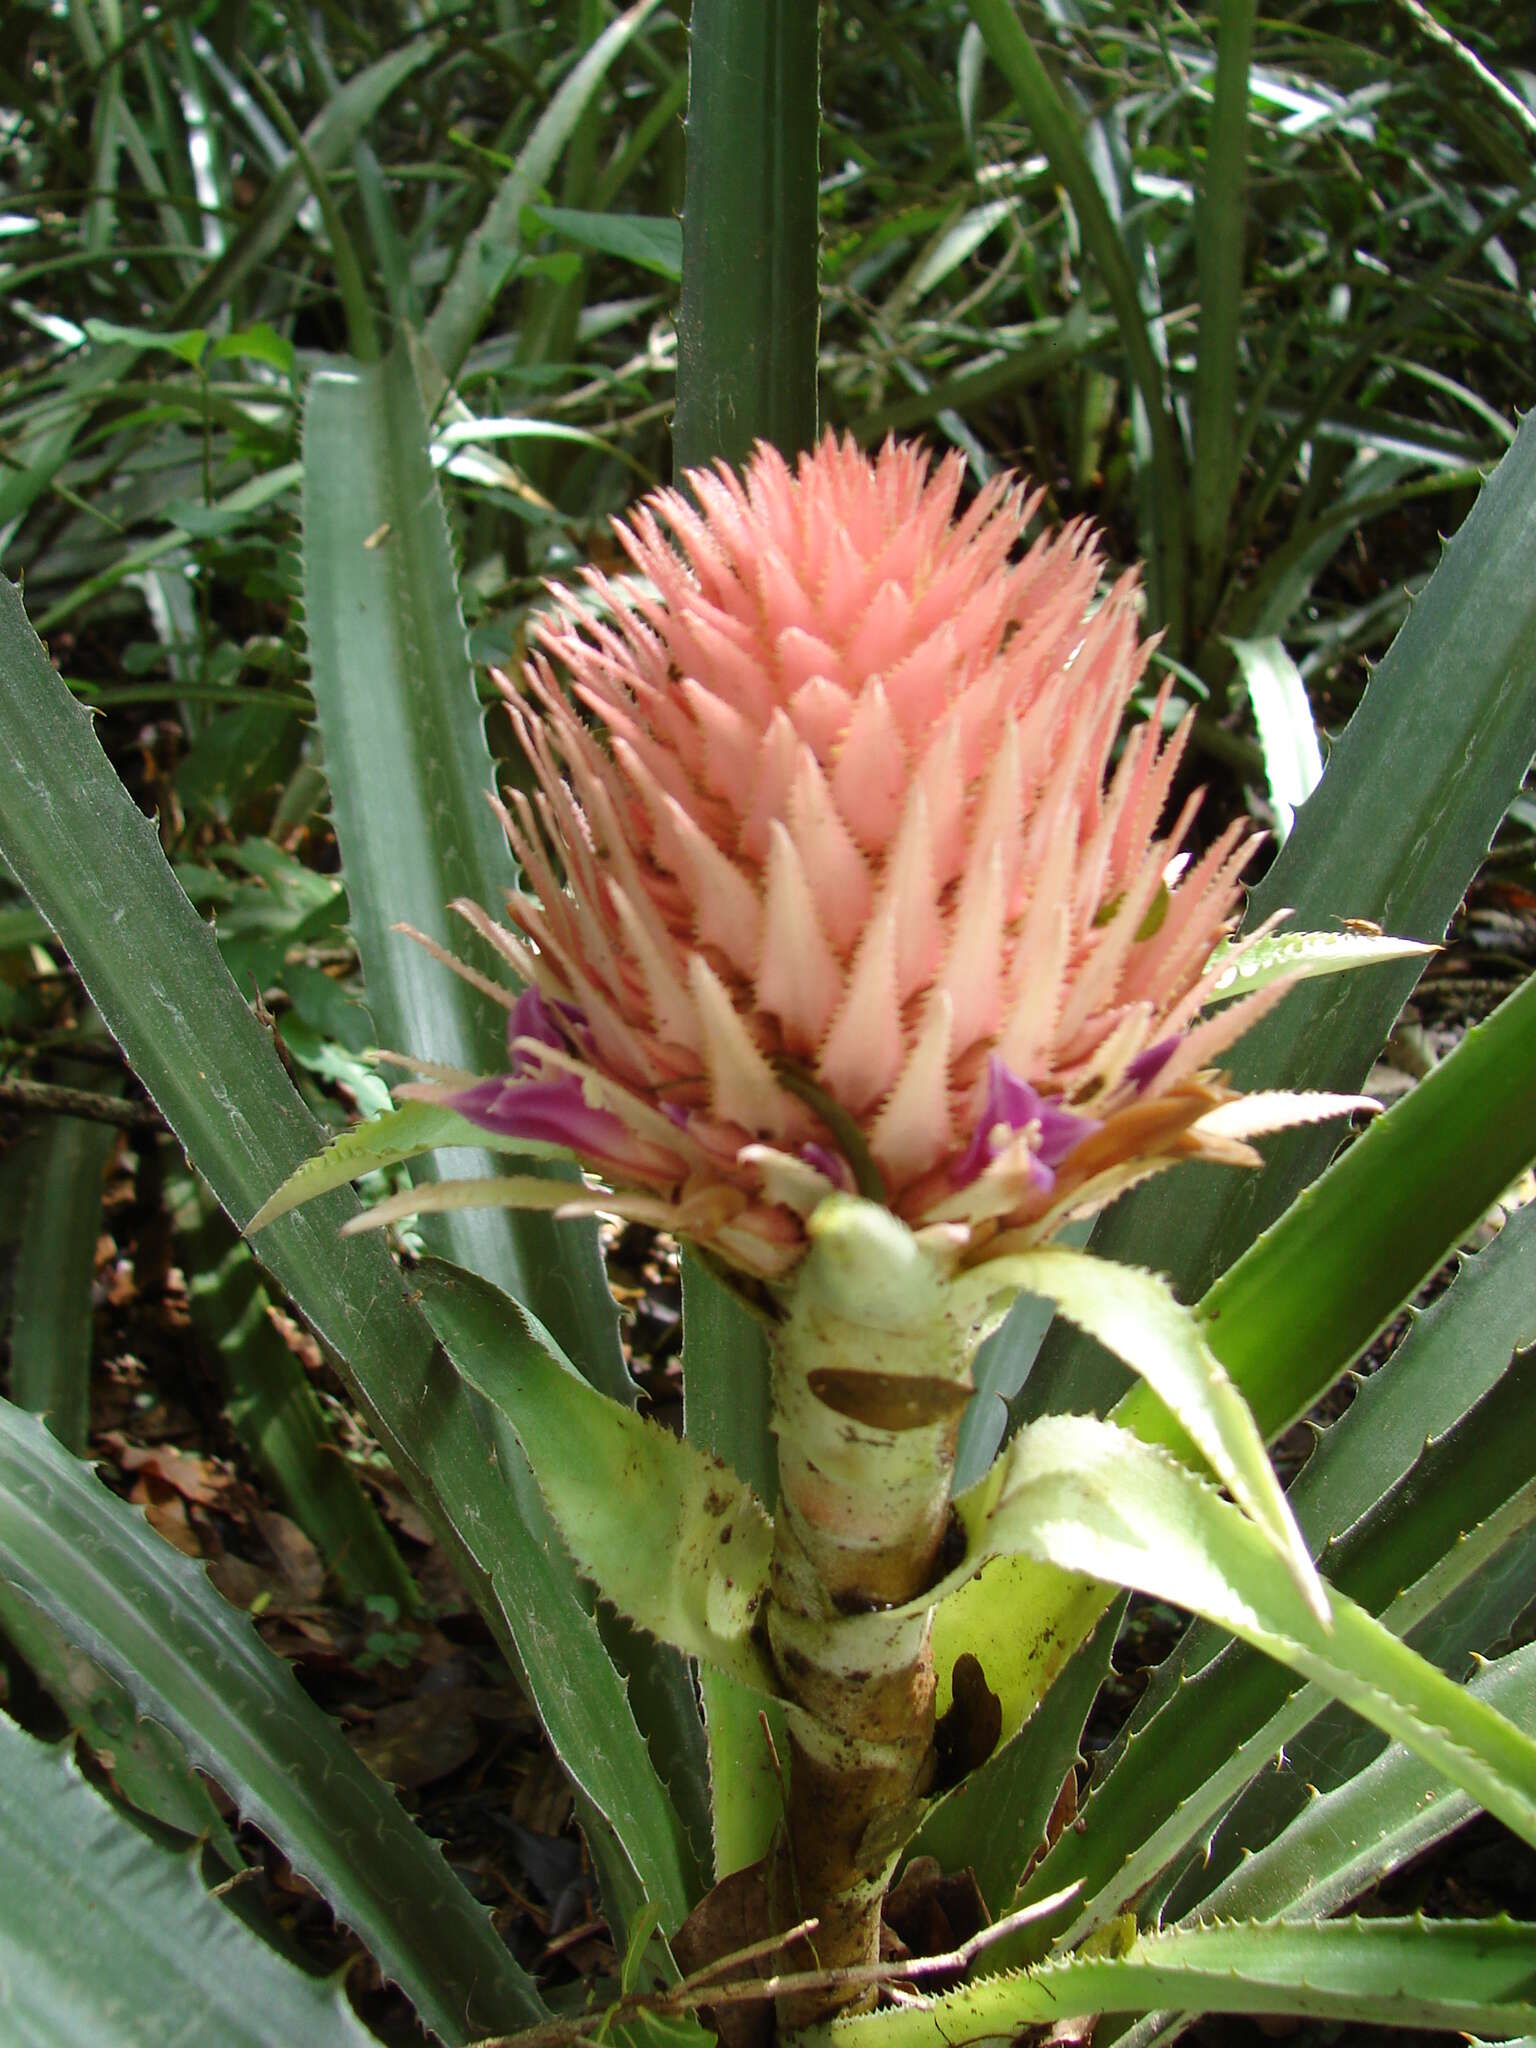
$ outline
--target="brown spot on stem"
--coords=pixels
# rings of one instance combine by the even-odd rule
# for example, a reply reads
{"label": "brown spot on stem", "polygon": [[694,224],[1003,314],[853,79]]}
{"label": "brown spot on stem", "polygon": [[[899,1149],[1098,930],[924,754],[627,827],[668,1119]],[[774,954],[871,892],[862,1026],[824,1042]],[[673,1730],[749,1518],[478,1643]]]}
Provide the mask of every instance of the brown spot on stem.
{"label": "brown spot on stem", "polygon": [[970,1398],[970,1387],[939,1376],[916,1376],[840,1368],[821,1368],[811,1372],[807,1381],[814,1396],[836,1413],[865,1426],[896,1432],[932,1426],[958,1416]]}

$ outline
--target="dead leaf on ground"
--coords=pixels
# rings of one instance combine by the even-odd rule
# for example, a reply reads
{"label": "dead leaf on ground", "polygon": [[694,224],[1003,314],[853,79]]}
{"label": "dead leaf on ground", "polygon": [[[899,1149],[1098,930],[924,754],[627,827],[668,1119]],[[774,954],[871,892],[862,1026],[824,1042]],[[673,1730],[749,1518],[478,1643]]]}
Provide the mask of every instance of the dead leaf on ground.
{"label": "dead leaf on ground", "polygon": [[182,1451],[171,1445],[146,1446],[130,1442],[120,1432],[111,1431],[100,1440],[126,1475],[149,1477],[197,1506],[212,1507],[222,1505],[234,1484],[232,1476],[218,1461]]}
{"label": "dead leaf on ground", "polygon": [[453,1772],[474,1757],[480,1745],[472,1697],[479,1689],[455,1688],[396,1703],[377,1712],[366,1729],[353,1735],[353,1748],[375,1774],[399,1788],[408,1789],[428,1784]]}
{"label": "dead leaf on ground", "polygon": [[[970,1870],[947,1874],[934,1857],[914,1857],[884,1901],[884,1922],[898,1935],[909,1955],[930,1956],[950,1953],[989,1923],[987,1911],[975,1878]],[[924,1983],[939,1983],[943,1980],[931,1979]]]}
{"label": "dead leaf on ground", "polygon": [[188,1514],[186,1501],[182,1495],[146,1474],[136,1481],[128,1497],[133,1504],[142,1508],[149,1523],[162,1537],[185,1555],[199,1559],[203,1554],[201,1542]]}
{"label": "dead leaf on ground", "polygon": [[308,1605],[319,1601],[323,1593],[326,1573],[324,1563],[314,1543],[289,1517],[272,1510],[256,1509],[251,1517],[275,1561],[280,1575],[291,1596],[292,1604]]}

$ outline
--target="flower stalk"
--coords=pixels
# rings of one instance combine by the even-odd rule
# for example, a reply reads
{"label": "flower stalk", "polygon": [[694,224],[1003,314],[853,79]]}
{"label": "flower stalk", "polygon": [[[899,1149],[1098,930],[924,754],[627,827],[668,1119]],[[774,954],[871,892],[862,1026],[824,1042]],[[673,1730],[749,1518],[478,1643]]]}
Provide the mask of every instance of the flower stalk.
{"label": "flower stalk", "polygon": [[[897,1857],[913,1829],[933,1772],[935,1678],[930,1647],[930,1614],[916,1603],[942,1571],[956,1435],[969,1392],[975,1332],[956,1322],[941,1278],[910,1232],[866,1203],[833,1198],[812,1218],[812,1243],[774,1349],[774,1427],[779,1446],[779,1495],[767,1612],[767,1636],[789,1719],[791,1750],[787,1811],[768,1877],[775,1925],[815,1915],[814,1953],[821,1968],[862,1968],[878,1960],[881,1904]],[[814,2015],[793,2006],[780,2016],[792,2025]]]}

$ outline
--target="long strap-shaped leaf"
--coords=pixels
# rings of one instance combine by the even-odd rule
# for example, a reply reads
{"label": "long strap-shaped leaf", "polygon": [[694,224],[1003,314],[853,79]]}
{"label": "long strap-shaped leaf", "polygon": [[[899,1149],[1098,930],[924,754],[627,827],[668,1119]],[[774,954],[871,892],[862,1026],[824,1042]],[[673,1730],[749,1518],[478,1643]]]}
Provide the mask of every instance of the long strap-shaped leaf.
{"label": "long strap-shaped leaf", "polygon": [[802,0],[696,0],[692,9],[682,296],[678,319],[678,399],[673,448],[679,469],[721,459],[739,463],[760,436],[791,458],[813,441],[817,425],[816,346],[819,312],[817,275],[818,9]]}
{"label": "long strap-shaped leaf", "polygon": [[194,1855],[161,1846],[124,1818],[83,1778],[68,1748],[41,1744],[0,1715],[0,2002],[9,2039],[31,2048],[77,2048],[86,2041],[114,2043],[114,2048],[150,2048],[176,2036],[219,2043],[221,2048],[368,2048],[375,2038],[354,2015],[338,1982],[313,1978],[282,1958],[211,1897],[198,1877]]}
{"label": "long strap-shaped leaf", "polygon": [[[349,903],[376,1029],[387,1044],[449,1066],[494,1074],[506,1065],[505,1013],[393,928],[402,920],[441,943],[450,939],[448,903],[461,898],[498,910],[515,873],[504,836],[487,803],[493,772],[468,656],[445,515],[428,454],[428,428],[410,361],[399,348],[378,366],[335,366],[314,378],[305,415],[304,565],[311,671]],[[489,1207],[434,1215],[421,1226],[431,1246],[525,1301],[587,1378],[617,1396],[633,1398],[592,1222],[559,1224],[536,1209]],[[654,1643],[636,1639],[622,1654],[636,1683],[626,1721],[657,1705],[663,1726],[698,1742],[694,1682],[680,1657]],[[517,1551],[548,1541],[516,1440],[506,1435],[497,1449],[509,1482],[534,1515],[529,1535],[508,1534]],[[491,1161],[479,1148],[436,1155],[424,1170],[430,1178],[472,1179]],[[456,947],[493,974],[499,963],[477,937],[465,933]]]}
{"label": "long strap-shaped leaf", "polygon": [[[1414,1090],[1373,1125],[1315,1187],[1207,1294],[1198,1311],[1204,1341],[1237,1383],[1266,1433],[1277,1430],[1333,1383],[1379,1326],[1443,1258],[1536,1153],[1536,982],[1533,977]],[[1080,1582],[1062,1579],[1056,1589],[1059,1612],[1053,1613],[1045,1583],[1031,1587],[1032,1611],[1042,1639],[1064,1636],[1068,1651],[1098,1616]],[[1179,1426],[1166,1401],[1145,1382],[1133,1385],[1113,1413],[1120,1424],[1153,1441],[1179,1442]],[[1026,1672],[1016,1699],[1026,1709],[1030,1703]]]}
{"label": "long strap-shaped leaf", "polygon": [[466,241],[426,329],[425,342],[448,379],[454,379],[515,264],[523,209],[538,196],[567,142],[616,57],[654,9],[657,0],[636,0],[585,52],[550,101],[477,228]]}
{"label": "long strap-shaped leaf", "polygon": [[[1468,1039],[1413,1094],[1376,1123],[1297,1209],[1252,1249],[1234,1272],[1230,1297],[1222,1284],[1203,1306],[1202,1334],[1242,1385],[1252,1369],[1261,1418],[1271,1430],[1336,1377],[1387,1310],[1382,1294],[1401,1284],[1360,1239],[1362,1218],[1391,1241],[1397,1222],[1416,1249],[1411,1265],[1431,1269],[1536,1148],[1530,1096],[1536,1053],[1536,994],[1529,987]],[[1254,1677],[1260,1701],[1235,1731],[1216,1736],[1199,1682],[1181,1697],[1189,1725],[1140,1745],[1137,1770],[1106,1779],[1102,1795],[1114,1809],[1097,1827],[1064,1838],[1040,1873],[1045,1891],[1085,1877],[1085,1906],[1181,1816],[1188,1820],[1187,1841],[1268,1757],[1256,1733],[1283,1704],[1286,1688],[1261,1661]],[[1085,1579],[1016,1562],[993,1565],[988,1579],[1017,1581],[1011,1603],[997,1582],[984,1602],[985,1579],[966,1589],[935,1618],[934,1646],[941,1677],[986,1625],[989,1681],[1002,1702],[1005,1732],[1021,1724],[1066,1656],[1099,1617],[1108,1596]],[[1173,1418],[1147,1385],[1137,1385],[1116,1413],[1127,1426],[1173,1441]],[[1440,1405],[1407,1426],[1408,1461],[1459,1412]],[[1506,1313],[1493,1324],[1490,1368],[1495,1378],[1524,1324]],[[1402,1468],[1387,1470],[1364,1498],[1349,1494],[1339,1527],[1359,1518]],[[1217,1687],[1218,1714],[1238,1710],[1244,1690],[1235,1680]],[[1283,1279],[1283,1292],[1272,1297],[1263,1279],[1268,1270]],[[1340,1243],[1358,1246],[1358,1267],[1338,1257]],[[1374,1608],[1398,1589],[1400,1576],[1368,1601]],[[1204,1799],[1217,1772],[1223,1786],[1214,1805]],[[1331,1524],[1312,1525],[1319,1544]],[[1301,1726],[1316,1708],[1298,1710]],[[1276,1729],[1277,1743],[1295,1729]]]}
{"label": "long strap-shaped leaf", "polygon": [[193,1324],[223,1376],[226,1414],[240,1441],[288,1514],[314,1542],[342,1594],[356,1604],[378,1594],[395,1599],[408,1613],[420,1603],[416,1586],[351,1465],[340,1457],[321,1403],[298,1359],[270,1319],[270,1297],[252,1254],[207,1193],[190,1179],[169,1189]]}
{"label": "long strap-shaped leaf", "polygon": [[[1309,1800],[1295,1821],[1272,1842],[1253,1854],[1201,1905],[1202,1916],[1332,1914],[1471,1817],[1474,1804],[1401,1744],[1393,1744],[1365,1769],[1336,1790]],[[1536,1733],[1536,1647],[1535,1643],[1479,1669],[1467,1683],[1470,1695],[1487,1701],[1529,1733]]]}
{"label": "long strap-shaped leaf", "polygon": [[[64,690],[27,623],[14,587],[0,580],[0,850],[65,945],[93,1000],[198,1169],[239,1224],[316,1151],[321,1135],[219,958],[212,935],[175,880],[152,831],[112,772],[91,731],[89,715]],[[272,1225],[259,1240],[262,1262],[337,1357],[393,1464],[426,1511],[508,1654],[521,1665],[542,1718],[574,1777],[617,1836],[633,1869],[631,1907],[662,1902],[675,1925],[690,1904],[676,1820],[572,1574],[513,1514],[484,1411],[442,1355],[379,1240],[338,1237],[357,1202],[338,1192]]]}
{"label": "long strap-shaped leaf", "polygon": [[[429,459],[427,425],[408,358],[399,349],[380,365],[336,365],[315,373],[305,413],[304,579],[311,673],[352,923],[361,954],[367,999],[382,1044],[470,1072],[495,1073],[506,1065],[505,1016],[495,1003],[445,969],[394,927],[403,921],[444,945],[454,937],[448,904],[465,897],[497,913],[516,872],[488,800],[495,777],[474,688],[443,508]],[[542,1214],[488,1209],[455,1214],[427,1227],[438,1249],[524,1298],[590,1378],[618,1393],[628,1384],[616,1337],[616,1311],[600,1270],[593,1224],[561,1230]],[[425,1168],[430,1177],[471,1177],[490,1168],[484,1151],[460,1151]],[[456,946],[484,970],[497,964],[467,931]]]}
{"label": "long strap-shaped leaf", "polygon": [[1427,1760],[1528,1840],[1536,1842],[1536,1743],[1435,1669],[1353,1602],[1335,1594],[1330,1622],[1322,1623],[1263,1534],[1208,1484],[1167,1454],[1091,1417],[1054,1417],[1038,1422],[1016,1440],[1000,1492],[980,1487],[956,1505],[972,1541],[964,1570],[978,1570],[988,1556],[1022,1555],[1060,1570],[1139,1590],[1197,1613],[1319,1685]]}
{"label": "long strap-shaped leaf", "polygon": [[[1319,1614],[1327,1611],[1311,1560],[1285,1502],[1251,1413],[1211,1351],[1202,1326],[1157,1277],[1058,1245],[984,1263],[950,1284],[956,1313],[982,1316],[986,1306],[1021,1289],[1048,1302],[1140,1374],[1150,1411],[1183,1448],[1191,1446],[1227,1484]],[[961,1653],[981,1656],[1002,1706],[1005,1740],[1021,1725],[1068,1654],[1097,1619],[1104,1595],[1077,1579],[1017,1562],[1000,1568],[1012,1582],[1012,1601],[1000,1598],[998,1577],[966,1586],[936,1614],[932,1641],[942,1709],[948,1703],[950,1674]],[[980,1500],[1005,1483],[1006,1458],[961,1499]]]}
{"label": "long strap-shaped leaf", "polygon": [[139,1709],[170,1725],[192,1756],[318,1887],[445,2040],[456,2041],[535,2020],[545,2011],[540,1995],[432,1843],[299,1687],[289,1667],[264,1648],[249,1621],[215,1591],[202,1569],[169,1546],[138,1513],[115,1501],[86,1466],[55,1445],[42,1423],[0,1403],[0,1553],[6,1577],[130,1691]]}
{"label": "long strap-shaped leaf", "polygon": [[0,1623],[10,1644],[91,1751],[110,1755],[114,1789],[128,1806],[212,1850],[232,1875],[244,1868],[244,1859],[205,1782],[196,1772],[176,1738],[161,1723],[136,1714],[131,1695],[20,1593],[0,1586]]}
{"label": "long strap-shaped leaf", "polygon": [[[1536,976],[1532,976],[1415,1089],[1369,1127],[1341,1158],[1203,1297],[1198,1308],[1206,1339],[1244,1393],[1268,1437],[1309,1408],[1536,1156]],[[1147,1398],[1134,1389],[1116,1416],[1143,1436],[1152,1433]]]}
{"label": "long strap-shaped leaf", "polygon": [[[1025,1885],[1024,1899],[1079,1888],[1072,1912],[1030,1925],[1028,1961],[1044,1953],[1056,1936],[1080,1936],[1136,1899],[1157,1873],[1195,1845],[1234,1796],[1325,1712],[1325,1688],[1298,1685],[1285,1669],[1242,1642],[1211,1653],[1224,1631],[1206,1626],[1190,1631],[1190,1660],[1173,1659],[1099,1771],[1082,1810],[1083,1831],[1067,1831],[1040,1861]],[[1536,1505],[1527,1449],[1536,1420],[1536,1369],[1517,1362],[1475,1409],[1420,1456],[1332,1554],[1333,1584],[1403,1636],[1445,1611],[1459,1618],[1475,1600],[1479,1580],[1513,1552],[1512,1586],[1484,1642],[1491,1640],[1528,1598],[1531,1521]]]}
{"label": "long strap-shaped leaf", "polygon": [[15,1189],[23,1208],[11,1305],[10,1387],[19,1405],[46,1416],[57,1438],[75,1453],[84,1453],[88,1437],[92,1333],[92,1286],[101,1213],[102,1178],[117,1135],[112,1125],[58,1116],[24,1139],[25,1184]]}
{"label": "long strap-shaped leaf", "polygon": [[819,2048],[960,2048],[971,2041],[1016,2037],[1029,2026],[1102,2012],[1135,2012],[1168,2006],[1187,2011],[1289,2015],[1503,2034],[1536,2023],[1536,1994],[1531,1963],[1536,1927],[1506,1920],[1436,1923],[1417,1918],[1306,1925],[1254,1923],[1180,1929],[1139,1937],[1122,1955],[1075,1958],[1025,1974],[990,1977],[945,1995],[809,2031],[805,2039]]}
{"label": "long strap-shaped leaf", "polygon": [[[1393,1746],[1336,1791],[1309,1798],[1295,1820],[1275,1840],[1251,1856],[1201,1903],[1200,1917],[1285,1918],[1293,1922],[1334,1913],[1462,1826],[1475,1810],[1470,1800],[1398,1744]],[[1483,1668],[1469,1680],[1469,1688],[1536,1733],[1536,1644]],[[1163,2011],[1148,2013],[1118,2038],[1118,2048],[1155,2048],[1178,2037],[1189,2017]]]}
{"label": "long strap-shaped leaf", "polygon": [[[1416,1321],[1387,1364],[1360,1389],[1343,1419],[1322,1435],[1287,1495],[1315,1555],[1329,1545],[1329,1573],[1371,1610],[1442,1559],[1457,1565],[1479,1546],[1473,1537],[1528,1485],[1529,1461],[1520,1454],[1536,1414],[1530,1370],[1511,1355],[1536,1343],[1536,1293],[1530,1278],[1536,1247],[1536,1209],[1512,1213],[1501,1232]],[[1154,1677],[1115,1751],[1101,1761],[1078,1847],[1095,1840],[1101,1861],[1057,1880],[1084,1879],[1080,1905],[1089,1907],[1105,1881],[1120,1893],[1123,1873],[1172,1827],[1178,1844],[1194,1841],[1216,1810],[1197,1789],[1221,1778],[1233,1753],[1244,1749],[1280,1697],[1279,1673],[1242,1647],[1207,1625],[1193,1627]],[[1306,1784],[1325,1786],[1346,1765],[1336,1746],[1320,1752],[1321,1729],[1300,1770],[1261,1773],[1180,1887],[1186,1911],[1203,1902],[1240,1856],[1250,1854],[1309,1799]],[[1455,1647],[1418,1643],[1442,1668],[1497,1641],[1529,1595],[1518,1552],[1494,1573],[1486,1566],[1446,1604]],[[1388,1619],[1398,1634],[1408,1625],[1395,1612]],[[1298,1731],[1291,1726],[1284,1738],[1291,1756]]]}
{"label": "long strap-shaped leaf", "polygon": [[1197,636],[1208,625],[1225,558],[1232,494],[1237,480],[1238,440],[1232,425],[1238,415],[1237,376],[1241,335],[1249,74],[1256,0],[1236,0],[1221,12],[1204,179],[1197,206],[1196,247],[1200,315],[1195,355],[1193,456],[1190,497],[1192,625]]}
{"label": "long strap-shaped leaf", "polygon": [[[1536,750],[1536,420],[1527,418],[1383,660],[1286,845],[1251,901],[1250,925],[1289,905],[1299,927],[1323,929],[1340,917],[1370,918],[1399,935],[1439,941]],[[1210,1284],[1323,1168],[1337,1136],[1319,1127],[1265,1141],[1270,1163],[1262,1174],[1243,1176],[1184,1168],[1135,1192],[1108,1212],[1095,1235],[1095,1250],[1168,1272],[1188,1298]],[[1415,977],[1409,966],[1319,981],[1299,990],[1243,1039],[1228,1061],[1239,1086],[1358,1089]],[[1061,1406],[1098,1406],[1119,1391],[1103,1363],[1064,1335],[1041,1356],[1038,1384],[1053,1383]],[[1471,1156],[1481,1135],[1463,1134]]]}
{"label": "long strap-shaped leaf", "polygon": [[[752,1487],[767,1509],[774,1508],[777,1484],[776,1445],[770,1430],[771,1366],[766,1331],[697,1252],[685,1249],[681,1262],[683,1290],[683,1373],[685,1436],[702,1449],[721,1458]],[[699,1677],[709,1754],[712,1837],[717,1881],[762,1859],[782,1815],[783,1785],[773,1759],[787,1753],[788,1739],[777,1704],[718,1670],[700,1666]],[[765,1740],[762,1717],[767,1715],[771,1740]]]}
{"label": "long strap-shaped leaf", "polygon": [[1034,47],[1013,0],[968,0],[969,10],[1038,141],[1050,158],[1054,176],[1068,191],[1088,245],[1100,269],[1133,381],[1145,409],[1152,446],[1152,471],[1157,515],[1151,524],[1151,577],[1154,603],[1177,648],[1184,637],[1187,569],[1184,463],[1166,395],[1162,370],[1153,349],[1124,238],[1105,202],[1080,139],[1076,122]]}

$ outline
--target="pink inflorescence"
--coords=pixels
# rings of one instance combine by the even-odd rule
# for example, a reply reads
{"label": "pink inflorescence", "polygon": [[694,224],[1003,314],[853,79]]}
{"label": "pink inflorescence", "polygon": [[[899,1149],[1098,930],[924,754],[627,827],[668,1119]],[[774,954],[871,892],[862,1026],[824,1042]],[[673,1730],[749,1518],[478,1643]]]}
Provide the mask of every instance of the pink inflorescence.
{"label": "pink inflorescence", "polygon": [[1189,724],[1163,735],[1164,692],[1109,766],[1128,701],[1147,663],[1134,574],[1100,595],[1100,555],[1085,524],[1023,544],[1040,497],[1002,477],[957,515],[963,464],[891,441],[873,458],[829,435],[794,467],[761,446],[740,476],[721,466],[654,495],[614,528],[634,574],[585,573],[585,596],[558,589],[510,709],[539,786],[503,813],[528,889],[509,898],[510,932],[473,904],[456,905],[529,985],[511,1007],[509,1073],[446,1097],[498,1134],[563,1144],[613,1190],[765,1278],[786,1273],[805,1248],[804,1219],[836,1187],[875,1192],[913,1226],[946,1223],[975,1240],[1037,1238],[1176,1156],[1253,1157],[1211,1113],[1229,1100],[1210,1064],[1278,990],[1200,1016],[1215,983],[1208,956],[1233,919],[1239,872],[1256,842],[1238,821],[1180,874],[1172,864],[1197,798],[1157,835]]}

